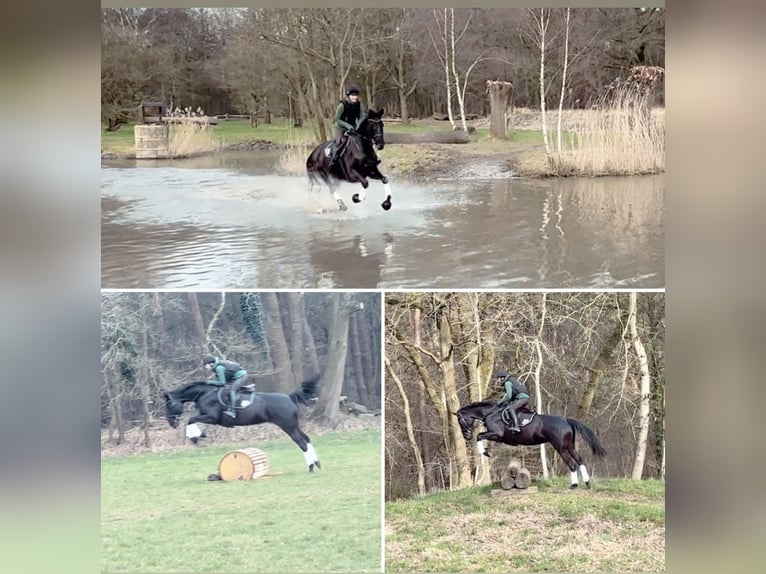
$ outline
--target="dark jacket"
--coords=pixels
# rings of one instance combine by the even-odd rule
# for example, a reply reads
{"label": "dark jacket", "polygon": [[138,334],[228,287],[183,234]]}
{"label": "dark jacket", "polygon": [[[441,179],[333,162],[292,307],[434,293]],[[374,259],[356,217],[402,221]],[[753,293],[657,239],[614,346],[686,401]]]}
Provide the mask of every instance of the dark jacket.
{"label": "dark jacket", "polygon": [[504,397],[499,401],[502,403],[508,403],[519,398],[530,398],[529,392],[523,383],[509,376],[503,382],[505,393]]}
{"label": "dark jacket", "polygon": [[345,99],[340,102],[336,111],[335,120],[336,126],[344,130],[357,129],[366,117],[366,112],[361,102],[361,100],[354,104]]}
{"label": "dark jacket", "polygon": [[222,385],[246,374],[246,371],[237,363],[233,361],[223,360],[218,359],[213,368],[213,370],[217,377],[217,381],[210,381],[215,384]]}

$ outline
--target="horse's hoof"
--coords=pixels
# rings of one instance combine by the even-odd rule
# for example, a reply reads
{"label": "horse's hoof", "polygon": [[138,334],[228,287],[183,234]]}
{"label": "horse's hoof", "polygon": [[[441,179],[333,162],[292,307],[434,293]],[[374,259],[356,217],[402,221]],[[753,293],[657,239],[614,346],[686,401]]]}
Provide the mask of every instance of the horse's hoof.
{"label": "horse's hoof", "polygon": [[192,437],[194,438],[190,438],[191,442],[195,445],[199,444],[198,443],[198,438],[200,437]]}
{"label": "horse's hoof", "polygon": [[218,481],[222,480],[220,475],[218,474],[210,474],[207,479],[209,481]]}
{"label": "horse's hoof", "polygon": [[392,205],[390,198],[387,198],[381,205],[384,210],[390,210],[390,209]]}
{"label": "horse's hoof", "polygon": [[340,201],[339,200],[338,204],[340,211],[346,211],[347,209],[347,207],[344,202]]}
{"label": "horse's hoof", "polygon": [[487,450],[482,453],[482,454],[488,458],[492,457],[491,456],[489,451]]}
{"label": "horse's hoof", "polygon": [[589,481],[587,481],[588,482],[585,482],[586,487],[589,491],[591,489],[591,485]]}
{"label": "horse's hoof", "polygon": [[315,464],[317,469],[321,469],[321,466],[319,461],[317,461],[319,460],[315,461]]}
{"label": "horse's hoof", "polygon": [[309,473],[313,473],[314,471],[314,464],[310,464],[312,465],[309,465]]}
{"label": "horse's hoof", "polygon": [[570,490],[576,489],[578,488],[578,484],[571,484],[570,486]]}
{"label": "horse's hoof", "polygon": [[361,201],[360,197],[358,193],[354,193],[352,197],[352,201],[355,203],[360,203]]}

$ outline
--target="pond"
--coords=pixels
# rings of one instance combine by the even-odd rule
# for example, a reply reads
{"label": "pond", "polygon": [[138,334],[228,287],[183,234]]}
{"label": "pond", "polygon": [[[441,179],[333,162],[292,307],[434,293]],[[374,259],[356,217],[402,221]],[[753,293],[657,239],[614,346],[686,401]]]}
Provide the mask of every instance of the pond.
{"label": "pond", "polygon": [[274,167],[280,152],[229,152],[188,160],[102,160],[102,288],[225,289],[338,288],[490,288],[663,288],[665,281],[664,177],[529,179],[499,177],[485,166],[460,174],[459,178],[422,182],[392,178],[393,208],[382,211],[383,189],[379,182],[371,182],[364,204],[352,204],[349,196],[361,187],[344,184],[339,190],[350,209],[339,213],[325,187],[310,189],[305,175],[280,175]]}

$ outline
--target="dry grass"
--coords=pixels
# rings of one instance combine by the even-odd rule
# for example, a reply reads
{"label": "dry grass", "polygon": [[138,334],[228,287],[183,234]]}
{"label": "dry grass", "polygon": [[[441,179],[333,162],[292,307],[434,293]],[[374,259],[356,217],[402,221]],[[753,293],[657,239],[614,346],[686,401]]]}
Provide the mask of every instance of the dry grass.
{"label": "dry grass", "polygon": [[424,498],[386,504],[386,571],[429,572],[441,571],[528,572],[556,571],[561,572],[661,572],[665,571],[664,491],[659,492],[654,484],[636,484],[636,491],[631,491],[632,483],[616,481],[603,483],[601,490],[569,492],[562,480],[561,485],[543,489],[538,493],[495,499],[484,489],[433,495]]}
{"label": "dry grass", "polygon": [[314,146],[313,140],[308,136],[304,135],[291,135],[288,139],[286,148],[279,160],[277,164],[277,170],[281,173],[291,175],[295,175],[304,174],[306,170],[306,159],[310,153]]}
{"label": "dry grass", "polygon": [[173,124],[169,126],[169,147],[170,157],[176,158],[189,156],[221,150],[221,143],[219,139],[214,136],[212,127],[193,124]]}

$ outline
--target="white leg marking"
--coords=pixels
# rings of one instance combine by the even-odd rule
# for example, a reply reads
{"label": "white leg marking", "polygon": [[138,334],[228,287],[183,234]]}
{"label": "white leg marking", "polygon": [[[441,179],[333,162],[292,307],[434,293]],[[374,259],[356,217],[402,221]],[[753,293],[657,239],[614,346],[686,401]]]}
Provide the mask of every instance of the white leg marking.
{"label": "white leg marking", "polygon": [[392,195],[391,189],[389,183],[385,183],[384,186],[384,191],[386,195],[387,198],[390,198]]}
{"label": "white leg marking", "polygon": [[307,451],[303,453],[307,466],[310,466],[315,462],[310,452],[311,451]]}
{"label": "white leg marking", "polygon": [[337,191],[333,191],[332,193],[333,197],[336,201],[342,201],[342,199],[338,192]]}
{"label": "white leg marking", "polygon": [[198,426],[194,423],[186,426],[186,437],[192,439],[190,438],[195,438],[200,437],[202,433]]}
{"label": "white leg marking", "polygon": [[318,457],[316,453],[312,444],[311,443],[307,443],[307,452],[310,456],[312,460],[312,462],[314,462],[318,461]]}
{"label": "white leg marking", "polygon": [[484,455],[485,451],[486,451],[484,446],[483,441],[477,441],[477,448],[480,454],[483,455]]}
{"label": "white leg marking", "polygon": [[578,483],[578,475],[576,470],[570,473],[571,483],[573,485],[579,484]]}
{"label": "white leg marking", "polygon": [[366,189],[364,188],[363,187],[359,195],[361,201],[364,201],[366,197]]}
{"label": "white leg marking", "polygon": [[584,482],[586,482],[586,483],[590,481],[590,478],[586,468],[585,465],[580,465],[579,469],[582,476]]}

